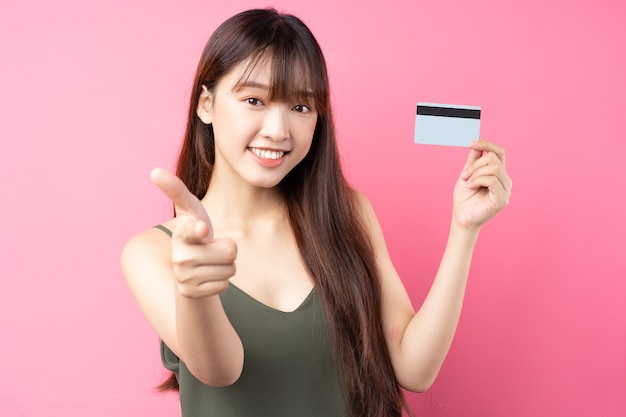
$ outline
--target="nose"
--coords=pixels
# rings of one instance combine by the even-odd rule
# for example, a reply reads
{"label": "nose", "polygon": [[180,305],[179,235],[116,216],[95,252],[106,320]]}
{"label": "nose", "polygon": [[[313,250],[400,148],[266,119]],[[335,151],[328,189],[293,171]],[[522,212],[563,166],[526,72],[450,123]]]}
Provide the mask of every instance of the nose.
{"label": "nose", "polygon": [[282,141],[289,138],[290,133],[289,128],[289,112],[286,105],[276,104],[268,107],[263,121],[263,125],[261,133],[264,136],[269,138],[274,141]]}

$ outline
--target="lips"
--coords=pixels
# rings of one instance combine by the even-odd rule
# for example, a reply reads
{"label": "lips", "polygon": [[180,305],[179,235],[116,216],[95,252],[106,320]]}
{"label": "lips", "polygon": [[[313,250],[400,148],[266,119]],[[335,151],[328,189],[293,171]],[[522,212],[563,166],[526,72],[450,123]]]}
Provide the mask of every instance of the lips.
{"label": "lips", "polygon": [[269,149],[254,148],[250,147],[248,149],[256,162],[261,166],[267,168],[274,168],[280,166],[285,160],[288,151],[273,150]]}
{"label": "lips", "polygon": [[282,158],[286,153],[285,151],[278,151],[266,149],[253,148],[249,148],[251,152],[260,158],[264,159],[273,160],[278,160]]}

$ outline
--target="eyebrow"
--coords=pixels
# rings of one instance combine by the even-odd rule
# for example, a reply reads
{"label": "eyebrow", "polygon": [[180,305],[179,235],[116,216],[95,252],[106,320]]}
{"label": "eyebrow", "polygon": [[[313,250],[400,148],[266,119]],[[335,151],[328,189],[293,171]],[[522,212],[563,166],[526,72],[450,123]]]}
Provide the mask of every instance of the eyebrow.
{"label": "eyebrow", "polygon": [[[270,89],[268,85],[259,83],[254,81],[246,81],[239,83],[235,86],[234,91],[238,91],[242,90],[246,88],[260,89],[265,91],[269,91]],[[300,96],[305,97],[314,98],[315,96],[313,92],[308,90],[300,90],[299,93]]]}

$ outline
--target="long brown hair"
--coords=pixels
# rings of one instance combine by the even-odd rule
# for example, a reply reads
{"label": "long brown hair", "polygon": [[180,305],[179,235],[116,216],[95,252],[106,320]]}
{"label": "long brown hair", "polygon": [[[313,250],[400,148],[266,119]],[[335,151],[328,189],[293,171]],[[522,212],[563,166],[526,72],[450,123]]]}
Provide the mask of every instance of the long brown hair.
{"label": "long brown hair", "polygon": [[[207,43],[198,66],[191,96],[187,126],[176,172],[192,193],[201,199],[208,189],[214,161],[214,140],[212,127],[201,122],[195,113],[203,85],[211,92],[222,77],[240,63],[247,62],[249,74],[258,62],[271,62],[272,76],[270,88],[271,99],[283,99],[295,97],[305,89],[313,92],[318,117],[311,148],[305,159],[283,179],[279,186],[287,205],[289,219],[305,264],[312,276],[326,312],[339,374],[346,385],[345,402],[354,417],[400,417],[406,405],[394,374],[382,328],[380,283],[369,235],[359,210],[356,195],[341,172],[329,95],[329,86],[325,61],[317,41],[303,22],[292,15],[283,15],[272,9],[248,10],[227,20],[216,30]],[[176,379],[172,376],[160,386],[160,389],[177,389]]]}

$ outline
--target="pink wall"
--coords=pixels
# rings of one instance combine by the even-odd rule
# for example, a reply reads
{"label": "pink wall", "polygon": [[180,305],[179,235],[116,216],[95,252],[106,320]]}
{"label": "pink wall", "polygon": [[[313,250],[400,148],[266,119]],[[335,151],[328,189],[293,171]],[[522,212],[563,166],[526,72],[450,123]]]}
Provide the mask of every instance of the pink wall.
{"label": "pink wall", "polygon": [[[506,417],[539,416],[626,416],[626,320],[625,201],[626,11],[622,0],[505,2],[497,0],[409,1],[392,0],[367,6],[362,2],[279,0],[275,7],[300,15],[318,36],[329,61],[340,138],[346,169],[353,183],[369,195],[380,216],[392,255],[416,305],[421,302],[432,278],[446,236],[452,185],[465,157],[465,150],[413,145],[414,103],[419,100],[475,104],[483,106],[483,136],[506,145],[515,186],[511,206],[484,229],[476,255],[462,319],[455,343],[435,385],[426,393],[409,397],[419,416]],[[184,0],[167,2],[108,0],[88,1],[3,0],[0,4],[0,118],[2,202],[0,321],[2,369],[0,384],[0,416],[178,416],[176,400],[154,394],[152,387],[161,375],[156,337],[129,295],[118,266],[119,249],[131,235],[164,219],[170,207],[147,180],[152,166],[172,166],[182,132],[186,101],[195,64],[206,38],[220,21],[240,10],[268,3],[241,0],[228,2]]]}

